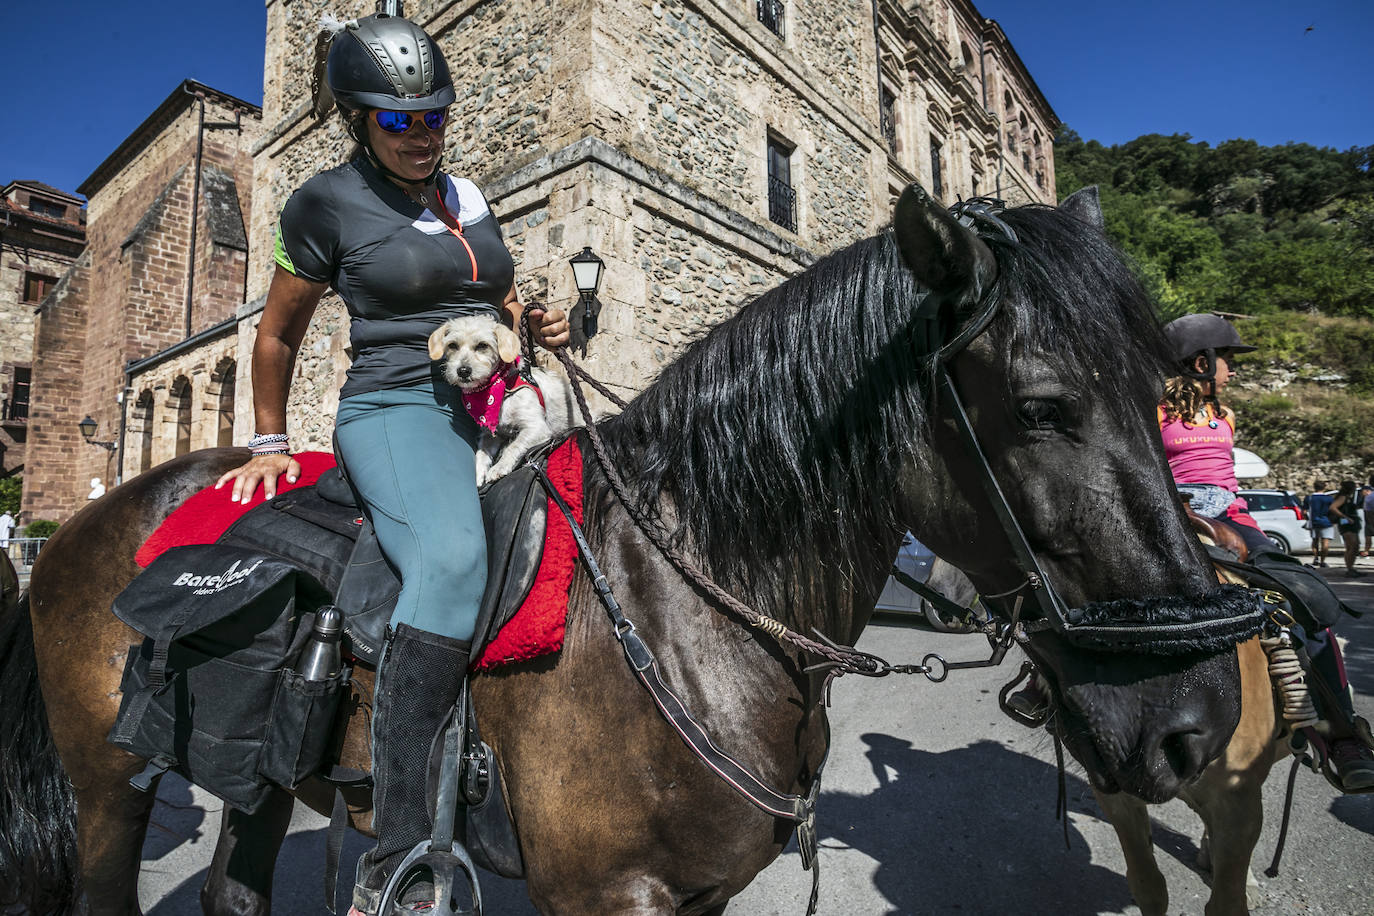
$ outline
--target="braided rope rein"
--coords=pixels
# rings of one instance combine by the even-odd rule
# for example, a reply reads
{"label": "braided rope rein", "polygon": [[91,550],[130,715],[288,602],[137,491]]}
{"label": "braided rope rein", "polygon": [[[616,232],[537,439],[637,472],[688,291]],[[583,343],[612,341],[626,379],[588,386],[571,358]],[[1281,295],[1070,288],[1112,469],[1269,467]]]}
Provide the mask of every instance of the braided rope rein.
{"label": "braided rope rein", "polygon": [[[585,382],[623,410],[628,404],[575,363],[564,346],[552,351],[566,371],[599,466],[617,498],[640,530],[683,576],[748,625],[767,634],[782,644],[788,644],[824,660],[803,670],[826,670],[825,693],[834,678],[850,673],[873,677],[882,677],[892,673],[927,674],[932,670],[928,665],[893,665],[877,656],[834,642],[816,630],[816,639],[794,631],[775,618],[759,613],[740,601],[716,583],[673,544],[667,531],[632,498],[617,467],[611,459],[588,406],[581,382]],[[531,306],[526,306],[521,323],[521,338],[531,365],[533,361],[533,336],[528,325]]]}

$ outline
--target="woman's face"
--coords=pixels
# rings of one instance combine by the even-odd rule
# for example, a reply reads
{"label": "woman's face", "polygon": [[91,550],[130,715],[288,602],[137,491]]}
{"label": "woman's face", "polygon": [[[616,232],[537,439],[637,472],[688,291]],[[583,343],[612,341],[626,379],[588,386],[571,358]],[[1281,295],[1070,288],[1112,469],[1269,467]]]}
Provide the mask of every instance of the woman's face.
{"label": "woman's face", "polygon": [[[1213,394],[1219,393],[1236,373],[1231,367],[1229,361],[1231,354],[1226,351],[1216,353],[1215,362],[1215,373],[1213,381]],[[1199,373],[1207,371],[1207,356],[1200,355],[1195,359],[1194,368]]]}
{"label": "woman's face", "polygon": [[378,125],[375,111],[368,111],[365,116],[367,135],[372,149],[381,163],[390,171],[407,180],[418,181],[426,179],[434,170],[441,156],[447,120],[435,130],[426,126],[422,112],[412,112],[412,122],[408,130],[399,134],[385,131]]}

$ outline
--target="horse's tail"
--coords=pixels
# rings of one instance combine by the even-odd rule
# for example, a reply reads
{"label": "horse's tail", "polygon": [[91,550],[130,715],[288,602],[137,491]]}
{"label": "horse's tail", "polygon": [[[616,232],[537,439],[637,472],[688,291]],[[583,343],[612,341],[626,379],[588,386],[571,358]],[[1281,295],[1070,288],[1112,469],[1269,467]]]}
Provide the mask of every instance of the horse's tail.
{"label": "horse's tail", "polygon": [[75,908],[77,880],[75,797],[58,756],[49,727],[39,685],[28,596],[25,592],[14,607],[0,611],[0,911],[13,912],[8,908],[17,905],[19,913],[66,914]]}

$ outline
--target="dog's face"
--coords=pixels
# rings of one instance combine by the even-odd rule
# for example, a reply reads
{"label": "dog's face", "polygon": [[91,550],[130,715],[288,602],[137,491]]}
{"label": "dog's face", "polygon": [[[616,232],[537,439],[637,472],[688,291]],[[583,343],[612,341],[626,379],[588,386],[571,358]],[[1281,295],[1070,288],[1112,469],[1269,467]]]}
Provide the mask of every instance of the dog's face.
{"label": "dog's face", "polygon": [[501,364],[514,362],[519,355],[520,343],[518,335],[497,320],[485,317],[470,316],[448,320],[429,336],[428,347],[430,359],[444,361],[444,376],[448,382],[464,390],[472,390],[485,384]]}

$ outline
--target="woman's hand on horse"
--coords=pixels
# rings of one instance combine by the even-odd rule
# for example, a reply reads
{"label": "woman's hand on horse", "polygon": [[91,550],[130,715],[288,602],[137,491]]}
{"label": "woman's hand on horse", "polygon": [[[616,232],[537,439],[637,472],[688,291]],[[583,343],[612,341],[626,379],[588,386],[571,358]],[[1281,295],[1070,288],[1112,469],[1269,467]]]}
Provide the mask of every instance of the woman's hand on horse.
{"label": "woman's hand on horse", "polygon": [[265,499],[269,500],[275,497],[279,478],[284,472],[288,483],[296,483],[301,473],[301,466],[295,458],[286,454],[256,455],[245,464],[222,475],[215,484],[216,490],[232,480],[231,501],[247,503],[256,491],[259,483],[263,484]]}
{"label": "woman's hand on horse", "polygon": [[547,311],[532,309],[530,315],[530,327],[536,343],[548,350],[553,350],[566,345],[570,338],[570,328],[566,313],[561,309],[555,308]]}

